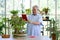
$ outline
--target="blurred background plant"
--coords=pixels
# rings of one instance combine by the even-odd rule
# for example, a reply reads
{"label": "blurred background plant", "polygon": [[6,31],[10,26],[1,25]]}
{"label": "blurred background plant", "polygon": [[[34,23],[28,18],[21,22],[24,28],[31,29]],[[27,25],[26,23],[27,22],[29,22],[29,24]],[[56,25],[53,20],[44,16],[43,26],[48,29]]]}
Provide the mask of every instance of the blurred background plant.
{"label": "blurred background plant", "polygon": [[0,22],[0,35],[4,34],[2,31],[4,27],[5,29],[5,24],[4,26],[3,22]]}
{"label": "blurred background plant", "polygon": [[49,10],[49,8],[47,7],[45,8],[43,8],[42,11],[44,11],[46,15],[47,15],[47,14]]}
{"label": "blurred background plant", "polygon": [[[55,39],[56,40],[59,35],[59,32],[57,27],[58,21],[53,19],[53,17],[50,22],[50,27],[47,27],[46,30],[49,31],[50,31],[51,35],[51,37],[54,37]],[[52,38],[52,40],[53,40],[53,39]]]}
{"label": "blurred background plant", "polygon": [[31,9],[30,8],[25,10],[27,15],[31,14]]}
{"label": "blurred background plant", "polygon": [[[5,23],[6,22],[8,22],[8,18],[2,18],[2,21],[0,23],[0,34],[3,35],[5,34],[6,35],[6,28],[8,28]],[[5,32],[3,32],[3,27],[5,30],[4,29]]]}

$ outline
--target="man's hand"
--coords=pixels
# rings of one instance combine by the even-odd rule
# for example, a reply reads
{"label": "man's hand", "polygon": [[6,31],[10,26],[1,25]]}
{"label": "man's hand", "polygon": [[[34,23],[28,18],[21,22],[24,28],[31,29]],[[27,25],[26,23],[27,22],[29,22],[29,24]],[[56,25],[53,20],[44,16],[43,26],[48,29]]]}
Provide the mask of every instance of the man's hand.
{"label": "man's hand", "polygon": [[21,19],[26,22],[28,22],[24,19]]}

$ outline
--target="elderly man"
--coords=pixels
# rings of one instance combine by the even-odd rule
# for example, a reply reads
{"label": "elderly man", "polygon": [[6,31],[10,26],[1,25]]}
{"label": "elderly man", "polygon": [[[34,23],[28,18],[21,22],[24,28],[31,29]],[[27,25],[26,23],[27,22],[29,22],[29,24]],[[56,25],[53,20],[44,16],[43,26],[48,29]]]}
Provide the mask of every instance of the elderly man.
{"label": "elderly man", "polygon": [[28,37],[34,38],[40,36],[41,34],[40,35],[41,31],[42,20],[42,16],[38,13],[38,6],[35,5],[34,7],[33,5],[32,14],[28,16],[28,20],[27,23],[28,21],[27,26],[27,33]]}

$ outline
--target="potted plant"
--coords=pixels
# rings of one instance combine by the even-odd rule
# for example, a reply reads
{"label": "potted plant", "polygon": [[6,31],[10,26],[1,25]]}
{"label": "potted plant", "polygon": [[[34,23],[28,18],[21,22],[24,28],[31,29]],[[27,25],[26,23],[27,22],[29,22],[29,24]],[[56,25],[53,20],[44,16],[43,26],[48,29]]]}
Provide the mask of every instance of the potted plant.
{"label": "potted plant", "polygon": [[16,33],[16,35],[22,33],[21,31],[24,29],[25,22],[22,20],[22,18],[17,15],[19,13],[17,12],[18,13],[12,12],[11,12],[13,15],[11,17],[10,23],[13,29],[14,29],[14,34],[13,32],[14,36]]}
{"label": "potted plant", "polygon": [[52,40],[57,40],[59,38],[57,38],[59,35],[59,33],[57,29],[57,23],[58,25],[57,20],[56,22],[53,18],[50,22],[50,27],[46,27],[48,28],[46,30],[51,32],[51,34]]}
{"label": "potted plant", "polygon": [[5,25],[3,25],[5,29],[5,34],[2,35],[2,38],[10,38],[10,35],[8,34],[6,34],[6,29],[10,28],[6,26],[7,21],[8,23],[8,18],[4,18],[2,19],[4,24]]}
{"label": "potted plant", "polygon": [[27,12],[25,13],[29,15],[30,13],[31,15],[31,9],[30,8],[25,10]]}
{"label": "potted plant", "polygon": [[16,26],[17,28],[18,23],[17,22],[19,21],[19,17],[17,16],[18,12],[18,10],[14,10],[10,11],[11,15],[12,13],[11,20],[10,22],[13,27],[14,28],[16,29],[14,29],[15,31],[16,34],[18,32]]}
{"label": "potted plant", "polygon": [[47,14],[49,10],[48,6],[47,8],[43,8],[42,11],[44,11],[46,15],[47,15]]}

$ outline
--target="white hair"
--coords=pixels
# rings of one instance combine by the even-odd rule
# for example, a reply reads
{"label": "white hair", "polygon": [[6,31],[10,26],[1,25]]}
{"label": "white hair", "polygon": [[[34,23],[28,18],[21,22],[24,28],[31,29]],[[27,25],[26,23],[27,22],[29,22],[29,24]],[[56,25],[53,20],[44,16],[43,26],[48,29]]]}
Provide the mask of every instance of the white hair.
{"label": "white hair", "polygon": [[39,9],[40,8],[36,5],[34,5],[33,8],[36,7],[37,9],[38,11]]}

